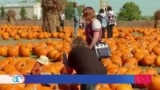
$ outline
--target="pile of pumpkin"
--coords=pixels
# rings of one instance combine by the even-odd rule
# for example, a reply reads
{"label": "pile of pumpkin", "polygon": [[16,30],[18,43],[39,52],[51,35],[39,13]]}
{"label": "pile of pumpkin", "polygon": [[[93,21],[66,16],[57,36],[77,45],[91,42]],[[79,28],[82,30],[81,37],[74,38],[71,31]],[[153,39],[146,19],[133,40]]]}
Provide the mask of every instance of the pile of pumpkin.
{"label": "pile of pumpkin", "polygon": [[[144,74],[148,74],[152,75],[152,80],[151,84],[134,85],[128,84],[98,84],[97,87],[98,90],[133,90],[133,86],[136,86],[138,88],[148,88],[148,90],[160,90],[159,86],[158,86],[160,82],[159,70],[154,67],[160,67],[160,38],[159,33],[160,35],[160,29],[148,28],[143,28],[123,27],[115,27],[114,29],[114,33],[113,35],[114,39],[103,38],[104,42],[109,44],[112,54],[112,56],[108,58],[102,60],[102,62],[106,68],[107,71],[109,75],[112,74],[128,74],[135,75]],[[0,60],[0,74],[30,74],[30,72],[36,60],[34,59],[37,59],[30,56],[33,55],[39,57],[40,55],[44,55],[48,57],[52,62],[47,66],[43,67],[46,73],[53,74],[58,74],[62,71],[64,66],[62,62],[62,55],[60,55],[64,52],[68,54],[71,49],[70,44],[72,39],[70,37],[74,30],[70,27],[65,27],[65,30],[62,32],[49,34],[51,33],[44,32],[37,26],[10,26],[9,30],[8,27],[4,25],[4,26],[0,28],[0,33],[1,37],[5,36],[4,34],[8,33],[9,37],[13,37],[13,39],[15,35],[21,36],[21,33],[28,33],[26,36],[31,34],[31,31],[34,39],[45,39],[43,38],[37,38],[39,37],[37,33],[43,33],[42,37],[43,36],[48,35],[49,37],[47,38],[62,38],[62,41],[58,41],[48,40],[47,42],[33,43],[26,43],[28,44],[19,43],[15,45],[6,45],[8,46],[2,45],[0,47],[0,56],[7,57],[2,60]],[[31,89],[40,90],[54,90],[50,88],[58,88],[56,84],[51,84],[51,87],[42,86],[41,84],[32,84],[4,85],[0,84],[0,90],[33,90]],[[85,39],[85,37],[84,30],[79,30],[78,35],[84,39]],[[71,88],[74,88],[74,90],[78,90],[79,89],[79,85],[75,85]],[[13,36],[12,36],[11,32],[15,32]],[[140,67],[145,65],[145,68]],[[26,38],[28,37],[20,37],[22,38]],[[63,89],[61,90],[65,90],[67,89]]]}

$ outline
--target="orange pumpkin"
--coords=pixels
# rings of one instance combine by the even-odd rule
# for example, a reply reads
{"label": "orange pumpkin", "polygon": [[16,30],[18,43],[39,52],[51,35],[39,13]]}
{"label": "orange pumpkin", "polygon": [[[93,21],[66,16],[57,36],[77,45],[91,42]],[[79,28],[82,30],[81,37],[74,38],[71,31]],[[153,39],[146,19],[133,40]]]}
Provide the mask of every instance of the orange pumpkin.
{"label": "orange pumpkin", "polygon": [[147,90],[160,90],[160,85],[159,87],[160,83],[160,76],[158,75],[154,76],[153,76],[151,80],[152,80],[151,84],[149,85],[149,89]]}
{"label": "orange pumpkin", "polygon": [[121,84],[117,86],[115,90],[133,90],[132,86],[129,84]]}
{"label": "orange pumpkin", "polygon": [[5,32],[1,34],[2,39],[7,40],[9,39],[9,33]]}
{"label": "orange pumpkin", "polygon": [[7,52],[8,48],[7,46],[0,45],[0,56],[7,56]]}
{"label": "orange pumpkin", "polygon": [[147,54],[149,55],[145,55],[141,61],[142,65],[148,66],[154,64],[155,58],[152,54]]}
{"label": "orange pumpkin", "polygon": [[156,66],[160,67],[160,56],[157,56],[154,63]]}
{"label": "orange pumpkin", "polygon": [[21,89],[18,85],[14,84],[4,84],[1,86],[1,90],[21,90]]}
{"label": "orange pumpkin", "polygon": [[29,57],[31,53],[30,50],[31,50],[29,46],[22,44],[24,45],[20,45],[19,50],[20,55],[23,57]]}
{"label": "orange pumpkin", "polygon": [[12,57],[17,57],[19,54],[19,47],[17,46],[10,46],[8,47],[7,56]]}

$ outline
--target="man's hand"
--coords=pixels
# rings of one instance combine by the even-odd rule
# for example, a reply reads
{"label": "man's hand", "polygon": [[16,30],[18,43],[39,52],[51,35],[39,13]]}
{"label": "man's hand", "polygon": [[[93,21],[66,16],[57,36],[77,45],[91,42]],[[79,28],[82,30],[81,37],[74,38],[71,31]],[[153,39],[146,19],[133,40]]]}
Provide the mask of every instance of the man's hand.
{"label": "man's hand", "polygon": [[67,67],[63,67],[61,70],[61,74],[72,74],[73,70],[72,68]]}

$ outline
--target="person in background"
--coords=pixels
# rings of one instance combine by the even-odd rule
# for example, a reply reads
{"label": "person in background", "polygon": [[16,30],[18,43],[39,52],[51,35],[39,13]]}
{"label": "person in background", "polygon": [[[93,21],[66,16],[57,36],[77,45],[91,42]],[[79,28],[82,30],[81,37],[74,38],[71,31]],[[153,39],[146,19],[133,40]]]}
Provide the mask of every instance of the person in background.
{"label": "person in background", "polygon": [[[34,65],[31,71],[31,75],[41,75],[48,74],[43,72],[43,68],[41,68],[45,65],[49,65],[49,61],[48,57],[42,55],[42,56],[39,57],[41,58],[38,58],[36,63]],[[50,87],[50,84],[43,84],[41,85],[46,86]]]}
{"label": "person in background", "polygon": [[63,11],[62,11],[60,15],[60,25],[62,29],[63,31],[64,29],[65,17],[65,15]]}
{"label": "person in background", "polygon": [[[72,48],[72,49],[69,54],[68,57],[68,62],[66,66],[65,64],[66,71],[63,71],[64,74],[71,74],[71,71],[73,71],[73,68],[76,72],[76,74],[89,74],[93,75],[100,74],[106,74],[106,69],[103,65],[98,59],[94,51],[89,48],[87,44],[82,38],[78,37],[76,37],[72,42],[71,46]],[[81,89],[79,90],[96,90],[96,84],[83,84],[83,82],[80,86]]]}
{"label": "person in background", "polygon": [[80,17],[79,24],[79,28],[83,30],[85,26],[85,21],[84,23],[83,17]]}
{"label": "person in background", "polygon": [[113,36],[113,26],[116,25],[116,22],[114,13],[111,6],[108,6],[107,9],[107,17],[108,23],[107,28],[108,34],[108,38],[112,38]]}
{"label": "person in background", "polygon": [[79,12],[77,6],[78,8],[78,6],[77,2],[74,2],[74,9],[73,13],[74,25],[74,37],[78,37],[77,36],[79,25],[79,21],[80,17],[79,19],[80,15]]}
{"label": "person in background", "polygon": [[102,38],[105,38],[105,32],[107,28],[107,19],[105,10],[103,8],[99,10],[99,14],[97,15],[97,19],[101,22],[102,28]]}
{"label": "person in background", "polygon": [[42,56],[39,57],[41,58],[38,58],[36,63],[34,65],[31,71],[32,76],[33,75],[37,75],[44,74],[43,71],[42,67],[45,65],[48,65],[49,64],[49,60],[48,57],[42,55]]}

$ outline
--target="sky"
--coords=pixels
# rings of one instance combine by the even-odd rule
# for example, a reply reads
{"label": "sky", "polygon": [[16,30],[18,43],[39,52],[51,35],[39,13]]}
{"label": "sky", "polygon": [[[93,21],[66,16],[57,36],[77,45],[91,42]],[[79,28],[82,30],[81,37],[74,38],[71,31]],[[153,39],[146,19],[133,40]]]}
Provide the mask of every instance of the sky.
{"label": "sky", "polygon": [[[117,13],[118,13],[121,7],[127,2],[131,2],[131,1],[135,3],[137,5],[138,5],[142,13],[140,14],[147,16],[153,16],[153,15],[156,10],[160,9],[160,0],[104,0],[102,1],[108,2],[109,5],[113,7],[112,8],[116,14]],[[92,6],[96,11],[97,13],[100,7],[100,5],[99,0],[69,0],[71,1],[75,1],[79,3],[77,4],[84,4],[86,6]],[[22,0],[0,0],[0,3],[11,2],[9,3],[14,3],[24,1]],[[34,1],[32,0],[28,0],[28,2]]]}

